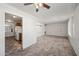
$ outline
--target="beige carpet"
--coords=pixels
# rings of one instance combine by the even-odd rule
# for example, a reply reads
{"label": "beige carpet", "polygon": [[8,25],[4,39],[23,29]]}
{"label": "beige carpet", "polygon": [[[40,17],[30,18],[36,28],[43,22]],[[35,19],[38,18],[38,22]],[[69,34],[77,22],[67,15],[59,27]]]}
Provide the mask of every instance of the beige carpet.
{"label": "beige carpet", "polygon": [[[6,52],[6,56],[76,56],[75,52],[74,52],[74,50],[72,49],[71,45],[70,45],[69,40],[67,38],[64,38],[64,37],[55,37],[55,36],[48,36],[46,35],[46,36],[41,36],[40,38],[37,39],[37,43],[33,44],[33,45],[27,48],[25,50],[22,50],[22,49],[13,49],[13,50],[11,50],[12,48],[11,49],[10,48],[6,48],[6,50],[7,52]],[[8,43],[6,43],[6,46],[9,46]],[[13,48],[15,48],[14,46]],[[8,49],[9,51],[7,51]],[[6,41],[7,42],[7,41]]]}

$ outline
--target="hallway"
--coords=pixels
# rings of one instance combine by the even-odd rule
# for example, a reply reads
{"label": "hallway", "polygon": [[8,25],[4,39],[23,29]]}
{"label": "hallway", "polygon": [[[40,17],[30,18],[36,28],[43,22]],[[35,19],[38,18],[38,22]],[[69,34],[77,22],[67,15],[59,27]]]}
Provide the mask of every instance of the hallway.
{"label": "hallway", "polygon": [[[41,36],[40,38],[38,38],[37,43],[36,43],[25,49],[25,50],[22,50],[21,48],[19,48],[20,47],[20,44],[16,42],[16,40],[12,40],[12,38],[8,38],[6,40],[7,43],[6,43],[6,56],[10,56],[11,55],[11,56],[76,56],[76,55],[70,44],[68,39],[64,37],[48,36],[47,34],[46,36]],[[11,40],[10,39],[11,39]],[[14,43],[15,43],[15,44]],[[14,45],[13,44],[14,44]]]}

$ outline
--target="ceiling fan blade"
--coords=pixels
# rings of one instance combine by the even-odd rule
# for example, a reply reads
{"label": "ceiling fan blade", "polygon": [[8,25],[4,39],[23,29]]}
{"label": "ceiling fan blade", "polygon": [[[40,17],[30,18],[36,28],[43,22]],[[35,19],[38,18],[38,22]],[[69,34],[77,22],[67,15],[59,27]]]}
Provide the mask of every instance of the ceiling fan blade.
{"label": "ceiling fan blade", "polygon": [[24,3],[24,5],[30,5],[34,3],[32,3]]}
{"label": "ceiling fan blade", "polygon": [[44,5],[42,6],[48,9],[50,8],[50,6],[44,3],[41,3]]}

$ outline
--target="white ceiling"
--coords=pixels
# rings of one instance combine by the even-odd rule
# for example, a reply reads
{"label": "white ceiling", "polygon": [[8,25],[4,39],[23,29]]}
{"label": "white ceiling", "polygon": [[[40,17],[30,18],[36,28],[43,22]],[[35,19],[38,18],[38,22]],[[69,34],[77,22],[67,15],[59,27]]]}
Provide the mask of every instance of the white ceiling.
{"label": "white ceiling", "polygon": [[51,8],[50,9],[40,8],[39,7],[39,12],[36,12],[35,6],[33,5],[24,6],[24,4],[22,3],[10,3],[8,4],[19,9],[19,10],[23,10],[22,11],[30,14],[38,18],[40,20],[37,20],[43,23],[48,23],[55,22],[64,21],[68,19],[73,13],[77,5],[76,3],[49,3],[47,4],[51,6]]}

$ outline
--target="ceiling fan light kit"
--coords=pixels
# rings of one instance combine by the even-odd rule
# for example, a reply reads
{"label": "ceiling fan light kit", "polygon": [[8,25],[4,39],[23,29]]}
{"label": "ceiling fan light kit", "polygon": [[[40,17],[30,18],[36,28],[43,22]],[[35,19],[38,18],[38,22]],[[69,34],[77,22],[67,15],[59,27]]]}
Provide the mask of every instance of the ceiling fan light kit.
{"label": "ceiling fan light kit", "polygon": [[24,7],[25,5],[29,5],[34,4],[36,9],[36,13],[37,12],[39,11],[39,7],[43,7],[47,9],[49,9],[51,7],[45,3],[24,3]]}

